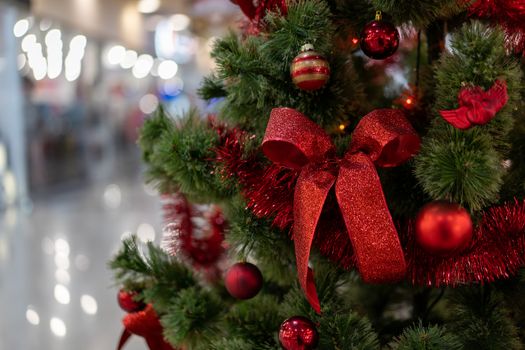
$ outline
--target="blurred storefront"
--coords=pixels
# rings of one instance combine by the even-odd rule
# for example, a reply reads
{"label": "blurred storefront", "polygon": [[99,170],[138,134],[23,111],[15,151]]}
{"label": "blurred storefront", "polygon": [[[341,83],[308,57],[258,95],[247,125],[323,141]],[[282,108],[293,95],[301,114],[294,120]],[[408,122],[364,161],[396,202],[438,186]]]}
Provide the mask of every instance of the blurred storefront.
{"label": "blurred storefront", "polygon": [[[227,24],[235,18],[235,8],[229,1],[215,0],[161,2],[157,0],[34,0],[30,3],[25,0],[1,3],[1,25],[3,74],[0,83],[2,102],[0,133],[0,164],[4,146],[7,177],[3,176],[3,204],[28,203],[31,195],[72,186],[112,175],[116,171],[134,173],[140,162],[135,145],[137,130],[146,115],[154,111],[159,103],[165,104],[169,112],[175,116],[195,105],[205,108],[196,98],[196,91],[202,76],[212,68],[209,52],[213,37],[224,34]],[[115,163],[121,163],[122,167],[115,167]]]}
{"label": "blurred storefront", "polygon": [[[237,8],[228,0],[0,0],[0,298],[6,306],[0,319],[0,349],[49,350],[92,350],[115,348],[121,330],[120,316],[106,263],[123,238],[135,231],[143,241],[159,239],[162,219],[159,200],[155,191],[143,185],[141,156],[136,145],[137,129],[161,102],[174,118],[195,105],[205,114],[210,107],[198,99],[196,92],[202,78],[212,67],[209,51],[214,37],[226,35],[230,22],[239,20]],[[125,349],[134,350],[144,349],[144,343],[132,339]]]}

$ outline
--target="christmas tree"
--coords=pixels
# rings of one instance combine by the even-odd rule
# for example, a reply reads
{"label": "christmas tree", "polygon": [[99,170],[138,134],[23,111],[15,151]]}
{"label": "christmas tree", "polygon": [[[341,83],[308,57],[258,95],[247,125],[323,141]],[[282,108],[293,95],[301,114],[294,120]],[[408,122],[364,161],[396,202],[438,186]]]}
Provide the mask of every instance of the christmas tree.
{"label": "christmas tree", "polygon": [[521,57],[525,48],[525,1],[521,0],[236,0],[246,18],[239,31],[215,42],[212,54],[218,68],[202,81],[201,98],[217,103],[217,114],[202,116],[195,110],[184,116],[168,116],[162,108],[144,122],[139,142],[148,169],[147,176],[162,196],[166,224],[162,246],[143,245],[135,238],[127,239],[111,264],[121,289],[118,302],[126,312],[120,349],[132,334],[143,336],[151,349],[212,349],[216,350],[293,349],[522,349],[525,345],[525,211],[525,121]]}

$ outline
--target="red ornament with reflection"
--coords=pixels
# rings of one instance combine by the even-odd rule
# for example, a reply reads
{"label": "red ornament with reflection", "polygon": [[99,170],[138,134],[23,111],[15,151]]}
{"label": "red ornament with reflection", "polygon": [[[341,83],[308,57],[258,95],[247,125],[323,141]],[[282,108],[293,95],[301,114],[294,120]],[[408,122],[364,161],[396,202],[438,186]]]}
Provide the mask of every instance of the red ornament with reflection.
{"label": "red ornament with reflection", "polygon": [[279,336],[279,340],[282,347],[287,350],[306,350],[313,349],[318,345],[319,339],[319,335],[315,325],[311,320],[301,316],[294,316],[284,321],[280,327]]}
{"label": "red ornament with reflection", "polygon": [[416,220],[416,239],[420,246],[426,251],[432,254],[441,255],[447,255],[453,253],[457,253],[467,248],[472,239],[473,233],[473,225],[472,220],[468,212],[457,204],[444,201],[435,201],[424,206],[421,210]]}
{"label": "red ornament with reflection", "polygon": [[129,313],[132,313],[144,310],[146,307],[145,303],[138,301],[133,300],[139,293],[135,291],[127,292],[129,291],[120,290],[117,297],[119,305],[123,310]]}
{"label": "red ornament with reflection", "polygon": [[225,279],[225,285],[230,295],[240,300],[250,299],[256,296],[262,288],[263,282],[263,277],[258,267],[250,263],[241,262],[234,265],[227,272]]}
{"label": "red ornament with reflection", "polygon": [[373,21],[369,23],[362,29],[360,46],[365,55],[373,59],[380,60],[385,59],[393,55],[397,50],[399,46],[400,38],[398,30],[392,23],[381,20],[379,16]]}

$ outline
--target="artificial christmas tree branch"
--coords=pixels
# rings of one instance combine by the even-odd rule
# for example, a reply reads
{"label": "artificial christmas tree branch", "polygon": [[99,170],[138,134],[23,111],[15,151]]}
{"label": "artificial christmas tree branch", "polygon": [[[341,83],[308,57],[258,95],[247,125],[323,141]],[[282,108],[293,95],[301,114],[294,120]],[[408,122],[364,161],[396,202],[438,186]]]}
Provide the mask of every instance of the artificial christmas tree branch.
{"label": "artificial christmas tree branch", "polygon": [[513,110],[517,105],[520,95],[521,74],[517,65],[506,56],[503,44],[503,34],[499,31],[490,29],[477,21],[469,25],[465,25],[454,38],[452,42],[452,53],[443,56],[436,69],[437,84],[435,109],[440,110],[457,108],[457,93],[462,86],[469,84],[478,85],[488,89],[499,78],[504,79],[512,92],[506,106],[499,112],[494,120],[485,126],[463,131],[454,128],[438,117],[434,121],[424,140],[422,150],[417,159],[415,170],[418,179],[427,193],[435,199],[446,199],[460,203],[474,211],[479,210],[498,201],[498,193],[503,182],[502,178],[506,171],[501,165],[508,151],[508,134],[513,124]]}
{"label": "artificial christmas tree branch", "polygon": [[[524,304],[524,279],[515,276],[525,264],[525,182],[523,90],[522,68],[509,54],[509,48],[519,51],[520,37],[512,46],[510,20],[525,18],[513,3],[502,0],[504,11],[499,13],[492,0],[465,1],[305,0],[247,2],[241,2],[250,22],[241,34],[232,33],[215,42],[212,54],[218,69],[204,80],[199,93],[204,99],[218,101],[215,115],[201,117],[195,110],[174,120],[162,108],[144,124],[139,141],[148,170],[146,176],[163,193],[166,224],[164,250],[149,244],[143,252],[136,240],[126,240],[112,263],[118,283],[124,286],[126,320],[148,315],[174,349],[316,349],[521,349],[525,343],[524,319],[515,306]],[[396,284],[371,285],[360,279],[364,261],[379,261],[366,266],[366,272],[383,279],[393,245],[384,239],[386,231],[396,241],[399,261],[405,261],[408,273]],[[313,266],[321,314],[314,312],[304,293],[304,271]],[[370,119],[366,114],[379,108],[396,108],[378,124],[360,127]],[[201,204],[196,211],[176,201],[183,194],[197,203],[217,203],[223,216]],[[362,155],[388,167],[363,177],[359,171],[376,167],[355,160]],[[414,150],[415,131],[424,138],[422,150],[416,159],[409,159]],[[330,182],[344,171],[344,184],[332,191]],[[470,22],[470,14],[494,19],[493,23]],[[381,187],[385,198],[370,195],[370,183]],[[445,46],[445,23],[451,23],[451,42]],[[269,139],[273,144],[268,160],[262,150]],[[300,256],[301,287],[297,279],[296,257]],[[368,234],[367,242],[355,241],[356,233]],[[147,308],[133,315],[141,301],[148,303]],[[392,159],[409,160],[395,169]],[[370,207],[382,203],[381,217]],[[306,220],[310,223],[307,245],[304,233]],[[272,113],[288,112],[270,123]],[[495,25],[505,24],[506,36]],[[298,112],[305,118],[291,122]],[[211,249],[210,237],[219,237]],[[219,254],[226,250],[229,260]]]}

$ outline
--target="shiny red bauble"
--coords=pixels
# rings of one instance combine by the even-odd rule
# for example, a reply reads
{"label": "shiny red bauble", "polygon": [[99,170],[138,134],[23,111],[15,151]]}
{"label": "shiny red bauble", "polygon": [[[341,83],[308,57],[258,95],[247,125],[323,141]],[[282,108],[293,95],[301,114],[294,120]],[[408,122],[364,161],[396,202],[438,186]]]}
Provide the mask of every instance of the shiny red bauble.
{"label": "shiny red bauble", "polygon": [[312,321],[307,318],[300,316],[294,316],[284,321],[280,327],[279,336],[279,340],[282,347],[287,350],[304,350],[315,349],[319,341],[319,335],[315,325]]}
{"label": "shiny red bauble", "polygon": [[240,300],[250,299],[257,295],[261,289],[263,284],[263,277],[259,269],[254,265],[246,262],[242,262],[234,265],[227,271],[225,279],[225,286],[231,296]]}
{"label": "shiny red bauble", "polygon": [[435,201],[424,206],[418,214],[415,225],[417,242],[423,249],[429,253],[439,255],[447,255],[460,252],[466,248],[472,240],[473,232],[473,225],[471,217],[468,212],[457,204],[444,201]]}
{"label": "shiny red bauble", "polygon": [[290,72],[293,83],[301,90],[310,91],[321,89],[326,84],[330,77],[330,69],[328,61],[320,54],[316,52],[311,44],[306,44],[301,49],[301,53],[297,56],[296,56],[291,65]]}
{"label": "shiny red bauble", "polygon": [[366,24],[361,33],[361,37],[360,46],[365,55],[373,59],[379,60],[388,58],[396,52],[399,46],[400,38],[398,30],[392,23],[382,20],[380,14],[378,14],[375,20]]}
{"label": "shiny red bauble", "polygon": [[129,313],[132,313],[144,310],[146,308],[146,304],[142,302],[133,300],[139,293],[135,291],[127,292],[129,291],[120,290],[117,297],[119,305],[123,310]]}

